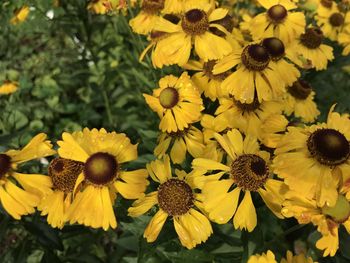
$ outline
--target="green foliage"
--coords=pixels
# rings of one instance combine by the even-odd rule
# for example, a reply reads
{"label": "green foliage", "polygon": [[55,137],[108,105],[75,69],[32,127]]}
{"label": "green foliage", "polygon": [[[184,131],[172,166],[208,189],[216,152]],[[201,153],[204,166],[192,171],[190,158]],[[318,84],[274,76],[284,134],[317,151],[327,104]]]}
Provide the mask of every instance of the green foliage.
{"label": "green foliage", "polygon": [[[148,57],[143,63],[138,61],[139,54],[148,45],[144,38],[132,33],[128,25],[128,17],[91,14],[87,9],[87,0],[60,0],[60,7],[54,7],[49,0],[29,0],[31,8],[29,18],[22,24],[12,26],[9,22],[14,10],[28,1],[1,1],[0,6],[0,82],[7,79],[19,82],[19,90],[10,96],[0,96],[0,150],[22,145],[38,132],[46,132],[53,141],[59,140],[62,132],[78,130],[83,127],[102,128],[127,133],[133,143],[139,143],[139,159],[132,165],[139,168],[152,159],[158,131],[158,119],[145,103],[142,93],[149,93],[156,86],[160,77],[168,73],[178,74],[177,69],[153,70]],[[153,213],[134,219],[127,218],[126,211],[131,202],[121,201],[117,205],[118,228],[107,232],[76,225],[59,230],[51,228],[39,214],[25,217],[19,222],[12,219],[0,209],[0,250],[1,262],[123,262],[127,263],[140,262],[150,263],[163,262],[245,262],[251,254],[272,249],[279,258],[297,242],[301,242],[301,246],[310,247],[309,253],[316,258],[321,255],[314,246],[316,240],[313,226],[300,227],[294,220],[278,220],[262,205],[258,208],[259,226],[251,233],[234,231],[232,224],[214,226],[215,235],[209,238],[208,242],[193,250],[187,250],[181,246],[172,226],[172,222],[167,222],[157,241],[151,245],[142,237],[144,229]],[[331,105],[337,101],[337,111],[350,112],[349,74],[341,69],[350,63],[349,58],[336,59],[325,72],[310,72],[306,77],[313,85],[317,94],[316,98],[324,119]],[[342,230],[340,234],[341,242],[340,250],[334,259],[327,258],[325,262],[348,262],[350,258],[349,250],[350,242],[349,236]],[[26,169],[30,171],[38,170],[38,166],[28,165]],[[336,50],[338,58],[341,50]]]}

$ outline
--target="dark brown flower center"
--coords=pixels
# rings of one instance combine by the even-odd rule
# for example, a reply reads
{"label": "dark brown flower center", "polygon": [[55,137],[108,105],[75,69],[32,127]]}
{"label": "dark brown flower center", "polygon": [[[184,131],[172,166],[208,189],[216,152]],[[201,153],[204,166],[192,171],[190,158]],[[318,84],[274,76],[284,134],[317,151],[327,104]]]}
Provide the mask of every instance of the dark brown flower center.
{"label": "dark brown flower center", "polygon": [[295,98],[300,100],[304,100],[308,98],[308,97],[312,91],[312,89],[311,85],[307,82],[303,80],[299,80],[295,82],[294,81],[293,85],[287,88],[289,94],[290,94]]}
{"label": "dark brown flower center", "polygon": [[222,81],[230,74],[229,72],[219,73],[221,74],[214,75],[212,71],[213,71],[213,69],[216,64],[216,60],[209,60],[209,61],[204,63],[203,68],[203,73],[210,79]]}
{"label": "dark brown flower center", "polygon": [[165,0],[143,0],[142,5],[142,7],[141,7],[143,11],[149,14],[155,14],[162,10],[164,8],[164,4]]}
{"label": "dark brown flower center", "polygon": [[321,128],[312,133],[309,137],[307,141],[307,146],[310,153],[312,157],[316,159],[321,164],[329,166],[334,166],[339,165],[347,161],[349,157],[350,153],[350,146],[349,142],[343,134],[336,130],[332,129],[325,128]]}
{"label": "dark brown flower center", "polygon": [[272,22],[277,24],[283,22],[285,18],[286,18],[288,13],[286,9],[283,5],[278,4],[269,8],[267,12],[268,17],[271,21]]}
{"label": "dark brown flower center", "polygon": [[241,111],[246,112],[253,112],[259,108],[261,104],[260,103],[258,100],[257,96],[255,96],[253,102],[251,103],[243,103],[233,98],[232,98],[234,103]]}
{"label": "dark brown flower center", "polygon": [[83,171],[84,163],[68,159],[60,158],[54,158],[50,163],[48,169],[48,173],[52,180],[54,190],[58,190],[67,193],[73,192],[76,181],[79,174]]}
{"label": "dark brown flower center", "polygon": [[194,199],[193,193],[191,187],[185,182],[181,180],[177,179],[171,179],[166,182],[160,185],[158,189],[158,199],[159,207],[168,214],[172,216],[177,216],[182,215],[188,212],[193,205]]}
{"label": "dark brown flower center", "polygon": [[342,25],[343,25],[345,20],[343,15],[340,13],[336,13],[332,14],[329,18],[329,21],[332,26],[334,27],[338,27]]}
{"label": "dark brown flower center", "polygon": [[333,1],[334,0],[321,0],[320,2],[322,6],[323,6],[330,9],[332,7]]}
{"label": "dark brown flower center", "polygon": [[244,190],[252,191],[256,191],[263,187],[269,175],[269,168],[266,163],[264,159],[257,155],[253,154],[245,154],[240,156],[232,162],[231,167],[231,176],[237,185]]}
{"label": "dark brown flower center", "polygon": [[181,24],[184,31],[186,33],[190,35],[200,35],[208,31],[209,27],[209,23],[207,15],[203,10],[197,9],[194,9],[187,11],[184,16]]}
{"label": "dark brown flower center", "polygon": [[268,65],[270,61],[270,57],[268,52],[266,48],[261,45],[257,44],[253,44],[246,47],[245,47],[241,55],[241,59],[246,68],[253,71],[261,71],[265,69]]}
{"label": "dark brown flower center", "polygon": [[[227,31],[231,33],[233,29],[234,25],[233,19],[232,16],[228,15],[225,16],[225,17],[219,20],[213,21],[212,22],[213,24],[217,24],[223,26]],[[226,35],[226,34],[218,29],[219,28],[214,27],[210,27],[210,31],[214,34],[221,37],[225,37]]]}
{"label": "dark brown flower center", "polygon": [[117,177],[118,169],[118,163],[113,155],[103,152],[99,152],[90,156],[87,160],[84,166],[83,170],[85,177],[87,181],[93,184],[100,185],[105,185],[113,181]]}
{"label": "dark brown flower center", "polygon": [[179,99],[179,94],[177,90],[175,88],[171,87],[166,87],[168,88],[163,89],[160,94],[159,97],[160,104],[165,108],[168,109],[173,108],[178,103]]}
{"label": "dark brown flower center", "polygon": [[314,49],[319,47],[322,43],[324,38],[323,33],[319,28],[308,28],[304,31],[306,32],[300,36],[300,43],[305,46],[311,49]]}
{"label": "dark brown flower center", "polygon": [[284,57],[285,53],[285,47],[283,43],[280,39],[273,37],[269,37],[271,38],[265,38],[262,42],[262,46],[264,46],[270,55],[272,59],[272,60],[277,61]]}
{"label": "dark brown flower center", "polygon": [[0,154],[0,180],[8,173],[11,168],[11,157],[5,154]]}

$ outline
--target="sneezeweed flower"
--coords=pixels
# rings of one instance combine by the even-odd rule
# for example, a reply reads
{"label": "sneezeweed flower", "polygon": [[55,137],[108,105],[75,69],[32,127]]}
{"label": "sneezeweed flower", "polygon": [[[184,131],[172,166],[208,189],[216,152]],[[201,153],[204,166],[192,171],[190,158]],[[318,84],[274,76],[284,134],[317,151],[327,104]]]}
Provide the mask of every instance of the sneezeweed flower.
{"label": "sneezeweed flower", "polygon": [[233,50],[230,44],[226,39],[213,34],[210,30],[211,27],[217,27],[213,21],[215,21],[227,16],[228,10],[220,8],[214,9],[213,10],[210,4],[203,4],[197,3],[189,6],[179,24],[174,24],[167,20],[160,17],[153,30],[169,33],[164,39],[158,41],[157,46],[165,57],[165,63],[160,66],[177,64],[181,66],[185,65],[188,61],[192,50],[192,42],[194,45],[194,49],[197,55],[206,62],[206,61],[219,59],[228,54]]}
{"label": "sneezeweed flower", "polygon": [[192,123],[199,121],[201,116],[201,112],[204,108],[198,89],[191,80],[186,71],[178,78],[172,75],[164,76],[159,82],[159,88],[154,90],[152,95],[143,94],[146,101],[152,110],[156,112],[161,120],[159,125],[160,131],[169,133],[173,132],[182,131],[187,128]]}
{"label": "sneezeweed flower", "polygon": [[317,23],[317,24],[321,29],[325,37],[326,37],[333,41],[337,41],[338,36],[341,31],[350,27],[350,17],[347,13],[343,13],[338,7],[336,3],[333,3],[331,7],[329,9],[325,9],[325,12],[320,13],[314,17]]}
{"label": "sneezeweed flower", "polygon": [[129,215],[133,217],[137,217],[149,211],[153,206],[157,206],[158,210],[147,226],[144,232],[144,236],[148,242],[154,242],[157,238],[167,218],[171,217],[174,224],[174,228],[178,235],[182,245],[189,249],[193,248],[200,243],[205,242],[212,233],[212,228],[208,219],[198,208],[197,193],[194,191],[197,187],[192,177],[197,177],[194,172],[187,174],[183,171],[175,171],[176,175],[172,174],[169,157],[165,156],[163,161],[157,160],[147,164],[147,169],[152,179],[159,184],[158,190],[147,194],[143,197],[134,202],[132,207],[128,209]]}
{"label": "sneezeweed flower", "polygon": [[18,83],[16,82],[8,81],[4,81],[2,85],[0,87],[0,95],[4,94],[5,95],[13,93],[17,91],[18,87]]}
{"label": "sneezeweed flower", "polygon": [[332,61],[334,58],[333,51],[333,47],[323,44],[324,35],[321,29],[314,27],[309,27],[311,28],[306,28],[304,33],[299,36],[289,47],[286,52],[287,52],[289,58],[296,64],[303,68],[305,63],[309,69],[311,63],[311,68],[315,68],[317,71],[327,69],[328,61]]}
{"label": "sneezeweed flower", "polygon": [[34,213],[34,209],[39,203],[41,198],[50,193],[52,185],[49,177],[39,174],[25,174],[17,172],[17,166],[25,162],[36,159],[41,158],[55,154],[50,141],[46,140],[46,134],[40,133],[31,139],[31,140],[25,147],[20,150],[9,150],[3,153],[0,153],[0,200],[3,208],[14,218],[19,220],[24,215]]}
{"label": "sneezeweed flower", "polygon": [[254,40],[270,37],[276,37],[282,40],[283,43],[287,44],[291,42],[303,32],[305,27],[305,15],[301,12],[293,12],[292,10],[297,8],[296,4],[288,0],[257,0],[267,11],[256,16],[251,20],[250,25],[250,31],[252,35]]}
{"label": "sneezeweed flower", "polygon": [[263,144],[264,145],[269,148],[276,148],[283,135],[286,131],[287,127],[289,123],[285,116],[281,114],[272,114],[265,118],[262,122],[260,128],[259,139]]}
{"label": "sneezeweed flower", "polygon": [[290,251],[287,251],[286,258],[282,258],[280,262],[281,263],[312,263],[314,262],[312,258],[310,257],[308,257],[302,253],[303,254],[293,255],[294,254]]}
{"label": "sneezeweed flower", "polygon": [[344,170],[350,166],[350,119],[346,116],[333,111],[334,105],[328,115],[327,123],[321,123],[316,125],[301,127],[289,127],[287,132],[279,142],[275,151],[275,155],[273,167],[275,172],[279,177],[283,178],[285,183],[289,186],[291,190],[299,192],[308,198],[316,198],[318,206],[322,206],[326,204],[329,206],[334,206],[338,198],[337,190],[338,184],[344,174]]}
{"label": "sneezeweed flower", "polygon": [[84,166],[84,162],[74,161],[69,159],[59,158],[55,158],[50,162],[48,169],[48,173],[50,177],[52,184],[53,192],[49,194],[43,198],[38,206],[38,210],[41,211],[41,215],[43,216],[47,215],[47,220],[49,224],[53,227],[62,229],[66,220],[67,212],[71,205],[73,198],[73,192],[76,181],[79,175],[82,171]]}
{"label": "sneezeweed flower", "polygon": [[336,203],[332,206],[325,205],[321,206],[317,205],[316,200],[307,198],[299,193],[295,192],[288,192],[286,196],[287,200],[283,204],[282,212],[285,217],[294,217],[298,220],[299,224],[306,224],[311,223],[319,228],[316,229],[323,235],[316,243],[316,247],[321,250],[325,250],[323,256],[334,256],[339,247],[338,229],[342,224],[350,235],[350,198],[347,198],[346,193],[337,192],[337,196]]}
{"label": "sneezeweed flower", "polygon": [[204,143],[208,143],[212,138],[214,138],[215,133],[223,133],[231,128],[233,128],[230,124],[228,120],[224,115],[214,116],[207,114],[203,114],[202,118],[201,119],[201,124],[204,137]]}
{"label": "sneezeweed flower", "polygon": [[194,126],[190,125],[189,128],[180,131],[169,133],[161,133],[158,139],[158,144],[154,150],[154,155],[159,158],[163,158],[170,150],[170,155],[171,161],[175,164],[182,164],[186,157],[186,153],[189,153],[193,158],[200,157],[203,153],[204,147],[203,136],[202,132]]}
{"label": "sneezeweed flower", "polygon": [[184,67],[185,69],[189,70],[198,71],[192,76],[192,80],[204,95],[206,97],[213,101],[214,101],[218,98],[223,97],[229,95],[227,90],[224,90],[221,86],[222,81],[228,76],[229,72],[224,72],[220,74],[214,75],[212,71],[216,62],[215,60],[211,60],[206,62],[202,61],[196,61],[190,60]]}
{"label": "sneezeweed flower", "polygon": [[134,32],[145,35],[151,32],[159,16],[158,16],[164,7],[164,4],[165,0],[143,0],[141,6],[141,10],[139,14],[135,17],[130,20],[129,23]]}
{"label": "sneezeweed flower", "polygon": [[[227,223],[233,216],[233,224],[236,229],[246,229],[250,232],[253,231],[257,224],[257,217],[251,194],[255,192],[259,193],[265,203],[269,208],[277,217],[282,218],[280,212],[283,199],[283,194],[285,190],[283,182],[275,180],[271,178],[270,159],[270,155],[267,151],[260,151],[257,139],[249,135],[243,136],[236,128],[223,135],[215,134],[215,137],[227,154],[229,163],[227,165],[209,159],[199,158],[194,159],[192,163],[193,168],[200,171],[204,170],[209,172],[209,175],[205,176],[207,180],[201,190],[200,200],[202,201],[204,210],[208,213],[210,220],[220,224]],[[238,206],[241,191],[244,195],[243,199]],[[228,175],[227,179],[224,178]]]}
{"label": "sneezeweed flower", "polygon": [[29,6],[28,6],[25,5],[20,8],[14,11],[14,16],[11,18],[10,23],[14,25],[20,24],[26,20],[28,16],[30,11]]}
{"label": "sneezeweed flower", "polygon": [[137,159],[137,145],[133,145],[125,134],[119,134],[115,132],[108,132],[104,129],[99,130],[95,129],[90,130],[86,128],[81,131],[70,133],[66,132],[62,134],[62,140],[58,142],[59,147],[58,152],[60,157],[74,161],[84,163],[83,168],[76,181],[74,188],[75,197],[67,212],[67,221],[97,228],[101,227],[106,231],[109,227],[116,228],[117,224],[113,208],[114,201],[118,192],[123,198],[130,199],[136,199],[143,195],[144,190],[148,184],[147,177],[147,171],[144,169],[129,171],[122,170],[123,163]]}
{"label": "sneezeweed flower", "polygon": [[342,50],[342,55],[345,56],[349,55],[350,53],[350,28],[345,30],[344,30],[340,33],[339,34],[338,39],[338,43],[344,47],[343,52]]}
{"label": "sneezeweed flower", "polygon": [[271,60],[270,64],[275,64],[275,67],[280,76],[280,78],[285,84],[285,86],[289,86],[294,82],[300,77],[300,73],[298,69],[292,64],[288,62],[289,58],[285,51],[285,46],[283,42],[279,39],[275,37],[269,37],[271,38],[266,38],[262,40],[261,45],[265,47],[268,52],[270,56]]}
{"label": "sneezeweed flower", "polygon": [[314,100],[315,93],[309,83],[300,79],[287,88],[287,92],[284,98],[284,106],[285,104],[284,112],[289,116],[294,113],[295,117],[301,118],[302,121],[307,123],[310,122],[314,122],[320,113]]}
{"label": "sneezeweed flower", "polygon": [[210,2],[210,0],[165,0],[164,13],[171,14],[181,14],[185,12],[187,6],[190,6],[194,4],[209,4]]}
{"label": "sneezeweed flower", "polygon": [[102,15],[107,13],[108,11],[106,4],[107,1],[105,0],[91,0],[86,8],[90,11],[96,14],[100,14]]}
{"label": "sneezeweed flower", "polygon": [[[277,263],[277,261],[275,258],[275,256],[272,251],[269,250],[265,253],[252,255],[248,260],[248,263]],[[290,251],[287,251],[286,258],[282,258],[280,262],[281,263],[312,263],[314,262],[311,257],[308,257],[303,254],[295,255]]]}
{"label": "sneezeweed flower", "polygon": [[222,98],[218,100],[220,104],[215,113],[217,116],[223,115],[228,120],[230,127],[237,128],[244,133],[252,135],[256,137],[259,137],[260,128],[262,121],[270,115],[282,113],[283,105],[281,101],[274,100],[270,101],[265,101],[259,102],[255,96],[253,103],[243,103],[231,97],[232,98]]}
{"label": "sneezeweed flower", "polygon": [[235,97],[235,99],[243,103],[252,103],[256,96],[260,102],[263,100],[270,100],[284,93],[285,84],[278,71],[275,64],[271,63],[271,58],[267,49],[259,43],[250,43],[240,50],[232,52],[231,54],[220,60],[214,67],[213,74],[220,74],[234,68],[237,69],[227,77],[222,83],[222,89],[226,90]]}

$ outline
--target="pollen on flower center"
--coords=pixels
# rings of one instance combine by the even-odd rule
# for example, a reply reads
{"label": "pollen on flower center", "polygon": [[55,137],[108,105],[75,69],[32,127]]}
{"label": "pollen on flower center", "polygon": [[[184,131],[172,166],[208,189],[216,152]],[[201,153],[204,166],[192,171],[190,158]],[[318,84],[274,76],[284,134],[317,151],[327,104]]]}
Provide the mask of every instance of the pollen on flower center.
{"label": "pollen on flower center", "polygon": [[255,96],[253,102],[251,103],[243,103],[239,101],[232,98],[234,103],[241,111],[246,112],[253,112],[259,108],[260,106],[260,104],[258,100],[257,96]]}
{"label": "pollen on flower center", "polygon": [[177,179],[170,179],[164,183],[159,186],[158,191],[158,197],[159,207],[171,216],[175,216],[182,215],[188,212],[193,205],[194,198],[192,190],[190,186],[185,182],[181,180]]}
{"label": "pollen on flower center", "polygon": [[164,8],[164,4],[165,0],[144,0],[142,3],[142,10],[147,13],[150,14],[155,14],[162,10]]}
{"label": "pollen on flower center", "polygon": [[118,163],[113,155],[103,152],[99,152],[90,156],[87,160],[84,166],[83,171],[87,181],[93,184],[100,185],[105,185],[109,183],[114,180],[117,176],[118,167]]}
{"label": "pollen on flower center", "polygon": [[340,13],[336,13],[332,14],[329,18],[329,21],[331,25],[335,27],[339,27],[339,26],[343,25],[345,20],[343,15]]}
{"label": "pollen on flower center", "polygon": [[9,156],[5,154],[0,154],[0,179],[2,179],[9,171],[11,167],[11,160],[10,156]]}
{"label": "pollen on flower center", "polygon": [[52,180],[54,190],[59,190],[66,193],[71,193],[74,189],[74,188],[78,175],[82,172],[84,165],[82,162],[80,162],[68,159],[60,158],[54,158],[50,163],[48,169],[48,173]]}
{"label": "pollen on flower center", "polygon": [[288,13],[286,9],[283,5],[277,4],[275,5],[274,5],[268,9],[267,14],[270,19],[273,23],[281,23],[286,18]]}
{"label": "pollen on flower center", "polygon": [[324,128],[317,130],[310,135],[307,141],[307,146],[311,156],[315,158],[319,163],[330,166],[338,165],[346,162],[350,155],[350,145],[348,141],[344,135],[337,130]]}
{"label": "pollen on flower center", "polygon": [[314,49],[319,47],[322,43],[324,38],[323,33],[319,28],[308,28],[304,31],[306,32],[300,36],[300,43],[305,46],[311,49]]}
{"label": "pollen on flower center", "polygon": [[209,23],[207,15],[203,10],[197,9],[193,9],[186,12],[182,20],[181,25],[185,33],[189,34],[190,35],[200,35],[206,32],[209,28]]}
{"label": "pollen on flower center", "polygon": [[175,88],[171,87],[166,87],[168,88],[163,89],[160,94],[159,97],[160,104],[165,108],[168,109],[173,108],[178,103],[179,99],[179,94],[177,90]]}
{"label": "pollen on flower center", "polygon": [[285,53],[285,47],[283,43],[280,39],[273,37],[269,37],[271,38],[265,38],[262,42],[262,46],[264,46],[270,55],[272,59],[272,60],[277,61],[284,57]]}
{"label": "pollen on flower center", "polygon": [[300,100],[304,100],[308,98],[308,97],[312,91],[312,89],[311,85],[307,82],[303,80],[299,80],[295,82],[294,81],[293,85],[287,88],[288,93],[292,95],[295,98]]}
{"label": "pollen on flower center", "polygon": [[330,217],[331,217],[331,219],[338,223],[342,223],[346,221],[349,218],[350,214],[350,204],[348,200],[342,195],[339,195],[336,203],[335,206],[331,207],[328,207],[326,204],[322,209],[322,213]]}
{"label": "pollen on flower center", "polygon": [[232,162],[231,167],[231,176],[237,185],[244,190],[252,191],[256,191],[262,187],[263,187],[269,175],[269,168],[266,163],[264,159],[257,155],[253,154],[245,154],[240,156]]}
{"label": "pollen on flower center", "polygon": [[246,68],[253,71],[261,71],[265,69],[268,65],[270,61],[270,57],[268,52],[266,48],[261,45],[257,44],[253,44],[246,47],[245,47],[241,55],[241,59]]}

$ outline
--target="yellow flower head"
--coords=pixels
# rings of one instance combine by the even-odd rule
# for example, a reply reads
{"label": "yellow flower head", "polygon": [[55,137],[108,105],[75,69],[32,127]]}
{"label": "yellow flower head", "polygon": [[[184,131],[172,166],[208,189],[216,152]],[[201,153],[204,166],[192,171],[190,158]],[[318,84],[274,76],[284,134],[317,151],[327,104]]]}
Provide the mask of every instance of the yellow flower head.
{"label": "yellow flower head", "polygon": [[299,117],[304,122],[314,122],[320,113],[314,100],[315,93],[309,83],[300,79],[287,88],[287,93],[285,94],[284,101],[285,108],[284,111],[288,116],[294,113],[295,117]]}
{"label": "yellow flower head", "polygon": [[339,33],[338,39],[338,43],[344,47],[342,54],[344,56],[346,56],[350,54],[350,28],[346,29],[343,30],[343,31]]}
{"label": "yellow flower head", "polygon": [[86,8],[90,11],[96,14],[106,14],[108,10],[106,4],[107,0],[91,0]]}
{"label": "yellow flower head", "polygon": [[157,48],[155,48],[153,56],[158,57],[158,61],[163,62],[156,66],[161,67],[165,65],[170,65],[177,64],[181,66],[185,65],[188,61],[192,50],[192,42],[194,45],[194,49],[197,55],[206,62],[210,60],[214,60],[219,59],[228,54],[232,51],[232,46],[226,39],[211,32],[210,28],[222,28],[221,25],[217,26],[216,21],[223,19],[228,14],[228,10],[220,8],[212,9],[212,5],[199,2],[189,6],[179,22],[175,24],[163,18],[159,18],[154,28],[155,31],[158,31],[168,33],[165,37],[157,42]]}
{"label": "yellow flower head", "polygon": [[67,220],[71,223],[77,222],[95,228],[102,227],[105,231],[110,227],[115,228],[117,224],[113,209],[113,205],[117,192],[127,199],[135,199],[143,195],[144,190],[148,184],[147,177],[147,171],[142,169],[131,171],[124,171],[122,168],[123,163],[137,159],[137,145],[132,145],[128,137],[124,134],[119,134],[115,132],[108,133],[104,128],[99,130],[95,129],[90,130],[86,128],[83,131],[75,132],[71,134],[66,132],[62,134],[62,141],[58,141],[59,148],[58,152],[61,158],[69,159],[74,161],[83,163],[83,168],[76,181],[73,192],[75,194],[74,199],[67,212]]}
{"label": "yellow flower head", "polygon": [[204,148],[203,135],[201,131],[195,127],[191,125],[190,127],[182,131],[175,132],[171,133],[161,133],[158,139],[158,144],[154,150],[154,154],[159,158],[162,158],[168,152],[170,147],[170,158],[174,164],[181,164],[186,158],[187,151],[193,158],[199,157],[203,154]]}
{"label": "yellow flower head", "polygon": [[38,210],[42,211],[40,215],[47,215],[47,221],[52,227],[63,228],[65,221],[66,223],[67,212],[72,202],[73,196],[73,192],[76,181],[79,175],[83,171],[84,163],[78,161],[74,161],[69,159],[59,158],[55,158],[50,162],[48,169],[48,173],[51,179],[53,187],[53,192],[47,195],[43,198],[38,206]]}
{"label": "yellow flower head", "polygon": [[3,94],[10,94],[16,92],[18,88],[18,84],[17,82],[5,81],[0,87],[0,95]]}
{"label": "yellow flower head", "polygon": [[14,12],[14,16],[11,18],[10,23],[14,25],[19,24],[25,21],[27,18],[29,14],[30,10],[28,6],[25,5],[23,6]]}
{"label": "yellow flower head", "polygon": [[287,251],[286,258],[282,258],[280,262],[281,263],[312,263],[314,262],[312,258],[310,257],[308,257],[303,254],[293,255],[294,254],[290,251]]}
{"label": "yellow flower head", "polygon": [[[216,139],[227,154],[229,160],[228,165],[209,159],[197,158],[193,160],[192,165],[195,170],[202,171],[220,171],[217,173],[209,172],[210,174],[201,178],[204,182],[202,188],[201,199],[204,209],[208,214],[210,220],[220,224],[227,223],[233,216],[233,224],[236,229],[247,229],[250,233],[257,226],[257,217],[255,208],[252,200],[251,193],[255,192],[259,193],[265,203],[277,217],[282,218],[280,213],[285,187],[283,183],[271,178],[270,161],[270,153],[259,150],[259,145],[257,139],[247,134],[244,139],[242,135],[238,130],[234,129],[223,135],[215,134]],[[245,194],[239,205],[241,191]],[[229,176],[225,179],[225,175]],[[231,186],[235,186],[234,190]]]}
{"label": "yellow flower head", "polygon": [[342,180],[342,176],[350,165],[350,119],[345,115],[334,112],[332,107],[328,116],[327,123],[323,123],[302,128],[298,127],[289,127],[287,132],[279,142],[275,151],[274,165],[274,171],[279,177],[284,178],[285,182],[292,190],[297,191],[309,198],[316,198],[318,206],[322,206],[326,204],[330,206],[335,205],[338,196],[337,191],[338,183]]}
{"label": "yellow flower head", "polygon": [[133,217],[139,216],[145,213],[157,204],[158,211],[151,220],[145,230],[144,235],[148,242],[154,242],[157,238],[167,218],[170,216],[174,224],[174,228],[178,235],[182,245],[189,249],[193,248],[200,243],[205,242],[212,233],[212,228],[208,218],[199,211],[198,207],[197,194],[193,190],[198,187],[193,180],[201,174],[194,172],[187,174],[183,171],[175,171],[176,177],[172,174],[169,157],[165,156],[163,161],[157,160],[147,164],[147,169],[153,180],[159,184],[158,190],[150,193],[134,202],[133,207],[129,208],[129,215]]}
{"label": "yellow flower head", "polygon": [[153,111],[155,111],[161,119],[159,127],[162,131],[170,133],[173,132],[182,131],[190,126],[189,124],[199,121],[201,116],[201,112],[203,109],[202,100],[198,90],[191,80],[187,73],[185,72],[178,78],[172,75],[164,76],[159,82],[159,88],[153,91],[153,96],[145,94],[143,94],[147,103]]}
{"label": "yellow flower head", "polygon": [[34,209],[39,203],[41,198],[50,193],[52,185],[49,177],[38,174],[24,174],[17,172],[17,165],[32,160],[52,155],[56,152],[52,148],[52,144],[46,139],[47,135],[41,133],[32,138],[32,139],[22,150],[10,150],[0,154],[0,200],[3,207],[13,218],[18,219],[23,215],[34,213]]}
{"label": "yellow flower head", "polygon": [[289,0],[257,0],[267,11],[256,16],[251,20],[250,25],[250,31],[252,35],[254,40],[260,39],[268,37],[276,37],[282,40],[286,44],[291,42],[304,31],[305,25],[305,15],[301,12],[296,12],[290,11],[297,8],[296,4]]}
{"label": "yellow flower head", "polygon": [[333,47],[323,44],[324,35],[321,29],[316,27],[310,27],[305,29],[305,32],[302,34],[293,42],[291,44],[287,50],[288,57],[296,64],[301,67],[308,68],[314,68],[318,71],[327,69],[328,61],[332,61],[334,58],[333,51]]}
{"label": "yellow flower head", "polygon": [[247,263],[277,263],[275,256],[272,251],[268,250],[267,253],[257,254],[250,256]]}

